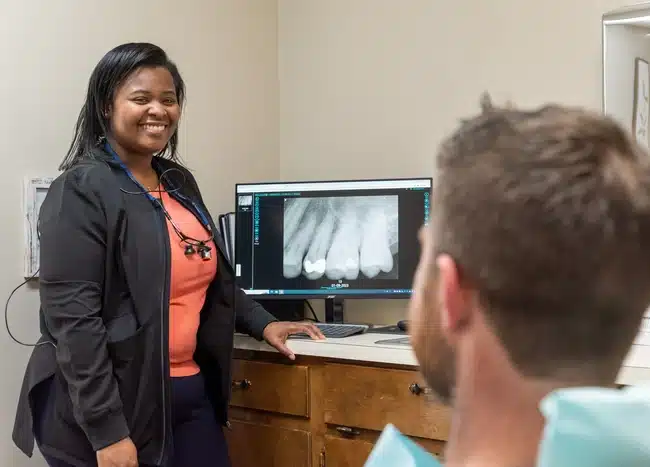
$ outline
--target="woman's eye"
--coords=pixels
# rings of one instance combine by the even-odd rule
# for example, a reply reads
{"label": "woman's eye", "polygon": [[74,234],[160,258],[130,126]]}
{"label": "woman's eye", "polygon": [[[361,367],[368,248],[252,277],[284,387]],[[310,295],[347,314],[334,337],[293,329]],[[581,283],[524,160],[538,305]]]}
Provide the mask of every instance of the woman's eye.
{"label": "woman's eye", "polygon": [[140,98],[136,98],[132,100],[138,104],[142,104],[142,105],[147,103],[148,101],[147,99],[143,97],[138,97]]}

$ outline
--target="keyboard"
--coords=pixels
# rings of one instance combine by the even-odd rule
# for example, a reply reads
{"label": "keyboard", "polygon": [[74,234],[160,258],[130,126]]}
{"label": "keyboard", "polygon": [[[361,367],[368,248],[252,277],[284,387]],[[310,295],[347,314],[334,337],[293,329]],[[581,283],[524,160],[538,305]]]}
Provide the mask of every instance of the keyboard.
{"label": "keyboard", "polygon": [[[317,328],[321,331],[326,338],[343,338],[363,333],[368,330],[369,326],[368,325],[354,324],[345,324],[323,323],[314,323]],[[289,338],[306,339],[312,338],[307,333],[299,333],[289,336]]]}

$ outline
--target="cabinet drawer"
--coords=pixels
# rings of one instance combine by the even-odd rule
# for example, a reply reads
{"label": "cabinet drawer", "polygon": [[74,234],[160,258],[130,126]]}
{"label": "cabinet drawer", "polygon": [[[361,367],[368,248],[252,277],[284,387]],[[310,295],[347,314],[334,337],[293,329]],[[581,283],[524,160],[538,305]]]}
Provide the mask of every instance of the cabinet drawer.
{"label": "cabinet drawer", "polygon": [[[370,437],[365,434],[361,437],[357,438],[344,437],[327,434],[325,436],[325,465],[339,467],[363,467],[375,445],[377,436]],[[414,439],[415,442],[434,455],[438,460],[443,461],[442,454],[444,450],[444,443],[440,441],[420,439]]]}
{"label": "cabinet drawer", "polygon": [[449,432],[450,418],[450,410],[443,405],[433,401],[423,392],[419,392],[418,388],[426,390],[425,384],[419,373],[415,371],[388,369],[348,365],[331,364],[325,367],[325,378],[327,390],[324,402],[325,421],[329,424],[381,431],[388,423],[392,423],[405,434],[421,438],[440,440],[447,440]]}
{"label": "cabinet drawer", "polygon": [[233,362],[231,405],[240,407],[305,417],[309,417],[309,391],[308,370],[307,366],[251,361],[236,358]]}
{"label": "cabinet drawer", "polygon": [[349,439],[326,435],[325,438],[325,465],[337,467],[363,467],[365,464],[375,444],[366,440],[356,439]]}
{"label": "cabinet drawer", "polygon": [[311,465],[311,435],[305,431],[231,420],[231,429],[225,431],[233,467],[307,467]]}

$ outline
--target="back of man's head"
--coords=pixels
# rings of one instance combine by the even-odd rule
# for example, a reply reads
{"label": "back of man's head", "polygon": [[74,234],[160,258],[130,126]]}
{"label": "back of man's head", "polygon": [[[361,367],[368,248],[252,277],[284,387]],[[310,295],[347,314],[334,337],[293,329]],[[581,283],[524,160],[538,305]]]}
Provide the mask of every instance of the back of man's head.
{"label": "back of man's head", "polygon": [[[482,114],[464,122],[442,145],[437,158],[436,182],[432,198],[431,226],[425,240],[432,242],[428,259],[424,248],[420,269],[430,267],[435,278],[440,272],[434,261],[445,254],[454,261],[460,287],[474,291],[483,315],[520,374],[537,379],[612,382],[633,341],[650,298],[650,157],[618,124],[608,118],[579,109],[550,105],[530,111],[495,107],[484,98]],[[414,331],[414,345],[422,364],[428,344],[417,336],[426,334],[425,327]],[[412,315],[440,312],[412,302]],[[446,300],[440,297],[427,301],[434,308]],[[421,289],[434,286],[420,283]]]}

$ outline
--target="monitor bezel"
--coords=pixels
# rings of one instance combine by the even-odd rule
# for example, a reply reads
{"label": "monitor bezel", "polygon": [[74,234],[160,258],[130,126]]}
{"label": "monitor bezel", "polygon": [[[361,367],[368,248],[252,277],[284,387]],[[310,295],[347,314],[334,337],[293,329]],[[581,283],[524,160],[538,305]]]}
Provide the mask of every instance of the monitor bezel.
{"label": "monitor bezel", "polygon": [[[246,295],[254,300],[258,299],[267,300],[290,300],[341,299],[345,300],[366,299],[378,299],[382,300],[403,299],[409,299],[413,292],[395,293],[388,293],[384,292],[372,293],[337,293],[330,291],[320,294],[311,293],[297,294],[249,294],[246,289],[240,288]],[[236,218],[238,211],[238,186],[262,185],[295,185],[304,184],[360,182],[390,182],[429,181],[429,194],[433,189],[433,177],[399,177],[397,178],[333,179],[305,180],[279,181],[239,182],[235,183],[235,196],[234,203],[235,223],[235,238],[237,238],[238,223]],[[233,266],[237,264],[236,246],[235,246]]]}

